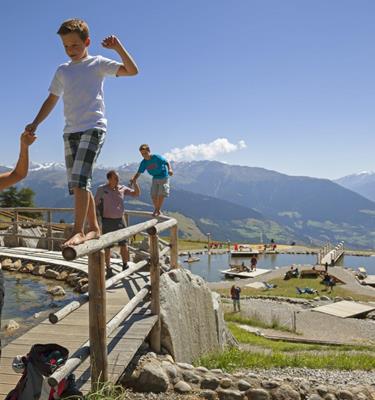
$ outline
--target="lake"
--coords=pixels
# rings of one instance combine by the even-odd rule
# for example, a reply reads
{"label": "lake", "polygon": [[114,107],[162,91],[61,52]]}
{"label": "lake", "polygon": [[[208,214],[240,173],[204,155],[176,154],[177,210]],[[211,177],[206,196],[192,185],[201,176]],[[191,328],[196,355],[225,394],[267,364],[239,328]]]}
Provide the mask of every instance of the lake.
{"label": "lake", "polygon": [[[200,257],[200,261],[189,264],[182,261],[188,257],[180,257],[181,265],[195,274],[200,276],[209,282],[216,282],[224,279],[224,276],[220,272],[220,270],[227,269],[230,262],[230,254],[213,254],[211,255],[203,254],[196,257]],[[317,259],[316,255],[306,254],[266,254],[258,256],[258,261],[257,266],[260,268],[269,269],[273,269],[276,267],[288,266],[294,264],[315,264]],[[355,256],[346,256],[336,265],[339,265],[356,269],[361,266],[366,268],[368,274],[375,274],[375,257]],[[249,266],[250,258],[244,258],[236,257],[231,263],[241,264],[243,260]]]}

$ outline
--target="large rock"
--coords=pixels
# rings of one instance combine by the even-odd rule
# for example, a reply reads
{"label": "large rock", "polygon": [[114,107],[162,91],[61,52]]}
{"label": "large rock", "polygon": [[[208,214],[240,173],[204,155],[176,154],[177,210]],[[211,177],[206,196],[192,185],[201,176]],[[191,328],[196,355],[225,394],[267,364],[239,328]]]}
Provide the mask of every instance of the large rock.
{"label": "large rock", "polygon": [[161,342],[163,347],[172,355],[176,362],[191,362],[199,356],[208,352],[219,351],[223,349],[228,335],[225,330],[219,298],[215,297],[215,307],[211,291],[203,279],[183,269],[176,269],[162,275],[160,281],[160,297],[162,332]]}
{"label": "large rock", "polygon": [[[17,231],[19,235],[31,236],[35,236],[35,238],[19,238],[13,235],[4,237],[4,246],[7,247],[19,247],[19,246],[23,247],[36,248],[39,240],[39,237],[44,236],[43,230],[39,227],[35,227],[27,228],[18,227]],[[13,234],[13,227],[8,227],[6,234]]]}

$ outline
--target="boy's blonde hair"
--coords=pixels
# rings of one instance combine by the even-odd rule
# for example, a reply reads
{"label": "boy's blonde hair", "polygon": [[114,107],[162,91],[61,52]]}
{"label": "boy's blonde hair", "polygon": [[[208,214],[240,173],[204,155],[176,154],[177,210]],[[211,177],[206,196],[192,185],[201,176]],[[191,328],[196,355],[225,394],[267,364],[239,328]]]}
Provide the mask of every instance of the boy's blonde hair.
{"label": "boy's blonde hair", "polygon": [[80,19],[74,18],[76,19],[70,19],[63,22],[60,27],[57,33],[61,36],[71,33],[76,33],[78,34],[82,41],[86,41],[89,36],[89,29],[88,24],[84,21]]}

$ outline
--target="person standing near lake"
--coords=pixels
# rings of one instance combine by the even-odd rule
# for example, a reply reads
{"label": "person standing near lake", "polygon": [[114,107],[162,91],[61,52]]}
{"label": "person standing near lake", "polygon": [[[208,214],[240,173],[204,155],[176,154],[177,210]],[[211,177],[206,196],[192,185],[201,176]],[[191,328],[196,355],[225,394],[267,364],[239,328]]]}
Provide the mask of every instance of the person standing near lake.
{"label": "person standing near lake", "polygon": [[[61,38],[66,53],[71,61],[58,67],[49,89],[50,94],[44,102],[33,122],[26,126],[26,130],[32,133],[36,131],[40,123],[46,119],[57,103],[61,96],[63,97],[65,122],[64,133],[65,161],[67,170],[69,193],[74,196],[74,227],[72,236],[65,242],[63,246],[73,246],[98,237],[100,232],[95,210],[94,198],[90,190],[94,165],[103,145],[106,134],[107,121],[104,114],[104,102],[103,83],[106,76],[132,76],[138,74],[138,68],[117,37],[112,35],[105,38],[102,42],[103,48],[112,49],[120,56],[122,63],[100,56],[90,56],[87,51],[90,44],[89,28],[85,21],[78,19],[71,19],[62,23],[57,33]],[[88,234],[84,230],[86,219],[88,223]]]}
{"label": "person standing near lake", "polygon": [[159,216],[161,213],[161,208],[165,198],[169,196],[170,191],[169,176],[173,176],[173,171],[171,167],[170,162],[160,155],[155,154],[151,154],[150,148],[148,144],[143,144],[138,148],[143,158],[142,162],[140,164],[137,172],[130,181],[133,184],[146,169],[152,177],[151,196],[154,207],[153,216]]}
{"label": "person standing near lake", "polygon": [[[8,187],[13,185],[26,177],[28,173],[29,163],[29,146],[36,140],[36,136],[33,134],[28,132],[24,132],[21,136],[20,141],[20,151],[18,160],[16,165],[14,169],[8,172],[2,173],[0,175],[0,191],[5,189]],[[3,275],[0,263],[0,327],[1,325],[1,318],[2,310],[4,302],[4,280]],[[1,340],[0,342],[0,356],[1,354]]]}
{"label": "person standing near lake", "polygon": [[231,293],[231,297],[233,302],[233,306],[234,312],[238,311],[238,312],[242,311],[240,309],[240,296],[241,288],[237,286],[233,285],[230,292]]}
{"label": "person standing near lake", "polygon": [[256,255],[253,255],[251,258],[250,262],[251,266],[250,265],[251,271],[256,271],[257,263],[257,259]]}
{"label": "person standing near lake", "polygon": [[[107,184],[101,185],[97,190],[95,197],[95,203],[101,217],[102,223],[102,233],[104,234],[125,228],[124,213],[125,209],[124,204],[124,200],[125,196],[138,197],[140,194],[140,189],[136,181],[134,183],[134,189],[119,184],[119,176],[118,172],[114,170],[110,170],[107,174]],[[123,266],[124,271],[127,267],[127,263],[129,260],[129,254],[126,240],[119,243]],[[110,248],[105,248],[105,261],[107,272],[107,278],[111,277],[112,273],[110,266]]]}

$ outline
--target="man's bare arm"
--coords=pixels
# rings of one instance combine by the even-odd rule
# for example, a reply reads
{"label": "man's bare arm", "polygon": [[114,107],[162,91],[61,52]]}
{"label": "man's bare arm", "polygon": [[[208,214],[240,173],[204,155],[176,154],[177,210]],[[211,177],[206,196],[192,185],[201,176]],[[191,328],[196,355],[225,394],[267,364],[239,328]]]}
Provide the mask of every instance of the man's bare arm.
{"label": "man's bare arm", "polygon": [[33,122],[29,124],[25,127],[26,131],[33,133],[35,132],[39,124],[45,119],[46,119],[55,106],[59,99],[59,97],[51,93],[49,95],[42,105],[38,113]]}
{"label": "man's bare arm", "polygon": [[123,64],[118,70],[116,76],[135,76],[138,72],[138,68],[131,56],[126,50],[120,41],[116,36],[112,35],[105,38],[102,42],[102,46],[106,48],[115,50],[119,55],[121,59]]}
{"label": "man's bare arm", "polygon": [[29,146],[35,141],[36,137],[35,135],[29,132],[24,132],[21,136],[20,151],[19,158],[17,162],[16,166],[12,171],[0,174],[0,191],[18,182],[26,177],[28,172],[29,162]]}
{"label": "man's bare arm", "polygon": [[130,195],[133,197],[138,197],[140,194],[141,193],[140,188],[136,180],[133,181],[133,186],[134,190]]}

